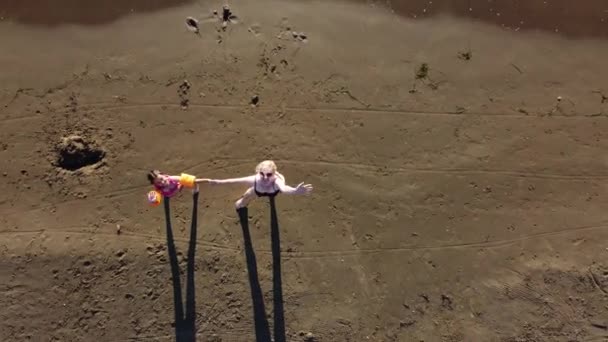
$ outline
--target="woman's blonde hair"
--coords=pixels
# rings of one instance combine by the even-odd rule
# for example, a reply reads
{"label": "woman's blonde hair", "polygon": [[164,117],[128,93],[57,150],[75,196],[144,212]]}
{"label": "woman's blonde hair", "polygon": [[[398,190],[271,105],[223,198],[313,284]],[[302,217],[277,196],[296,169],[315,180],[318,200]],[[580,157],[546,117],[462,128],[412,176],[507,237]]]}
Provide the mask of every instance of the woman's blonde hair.
{"label": "woman's blonde hair", "polygon": [[276,172],[277,171],[277,167],[273,160],[266,160],[261,162],[256,166],[255,171],[256,173],[260,172],[263,169],[268,168],[272,170],[272,172]]}

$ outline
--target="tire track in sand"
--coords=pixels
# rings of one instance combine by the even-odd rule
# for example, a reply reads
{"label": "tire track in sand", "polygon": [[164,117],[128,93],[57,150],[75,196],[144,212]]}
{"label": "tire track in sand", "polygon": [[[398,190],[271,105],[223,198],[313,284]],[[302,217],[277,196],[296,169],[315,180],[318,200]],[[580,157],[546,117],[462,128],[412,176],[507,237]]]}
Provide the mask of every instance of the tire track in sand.
{"label": "tire track in sand", "polygon": [[[479,241],[430,245],[372,248],[362,248],[334,250],[282,252],[280,253],[287,258],[296,259],[317,259],[346,256],[352,256],[356,257],[366,255],[383,254],[427,250],[432,251],[469,249],[480,248],[498,248],[508,246],[517,243],[535,239],[565,235],[576,232],[608,229],[608,222],[603,224],[569,227],[558,230],[524,235],[514,238],[483,241]],[[147,239],[159,241],[166,240],[164,236],[150,234],[123,232],[119,235],[114,232],[107,231],[85,231],[86,227],[65,227],[61,228],[12,231],[0,231],[0,235],[10,236],[42,234],[62,234],[99,235],[118,239],[127,237],[136,240]],[[198,240],[196,245],[209,249],[242,252],[241,245],[232,246],[220,244],[210,241]],[[187,244],[189,239],[174,237],[176,241]],[[271,254],[271,250],[256,250],[257,253]]]}
{"label": "tire track in sand", "polygon": [[[451,111],[413,110],[370,107],[365,108],[357,107],[310,107],[298,106],[280,107],[278,106],[259,109],[262,111],[282,110],[296,112],[308,111],[309,112],[333,112],[371,114],[379,114],[409,116],[448,116],[471,117],[493,117],[516,118],[522,117],[533,118],[540,118],[548,115],[545,113],[532,114],[520,113],[496,113],[480,111],[463,112],[459,110]],[[82,103],[78,106],[82,108],[80,111],[85,113],[96,110],[100,111],[122,109],[131,109],[157,107],[181,108],[181,105],[173,102],[155,102],[129,103],[119,104],[111,102],[94,102],[92,103]],[[241,105],[189,103],[188,108],[215,109],[240,110],[249,108],[249,105]],[[41,113],[1,119],[0,123],[5,123],[42,118],[46,115]],[[595,118],[600,117],[596,114],[570,115],[559,113],[553,113],[550,117],[571,118]],[[59,108],[53,113],[60,114],[68,111]]]}

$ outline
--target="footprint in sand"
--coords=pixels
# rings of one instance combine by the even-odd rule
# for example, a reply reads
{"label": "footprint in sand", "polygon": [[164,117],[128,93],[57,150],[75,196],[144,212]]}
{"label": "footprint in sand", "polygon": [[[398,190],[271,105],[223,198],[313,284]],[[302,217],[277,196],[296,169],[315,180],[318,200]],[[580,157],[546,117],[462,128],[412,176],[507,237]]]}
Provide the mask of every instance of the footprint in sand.
{"label": "footprint in sand", "polygon": [[178,88],[178,95],[180,99],[180,104],[182,108],[183,109],[187,109],[189,104],[189,92],[191,87],[190,83],[186,80],[184,80],[180,85]]}

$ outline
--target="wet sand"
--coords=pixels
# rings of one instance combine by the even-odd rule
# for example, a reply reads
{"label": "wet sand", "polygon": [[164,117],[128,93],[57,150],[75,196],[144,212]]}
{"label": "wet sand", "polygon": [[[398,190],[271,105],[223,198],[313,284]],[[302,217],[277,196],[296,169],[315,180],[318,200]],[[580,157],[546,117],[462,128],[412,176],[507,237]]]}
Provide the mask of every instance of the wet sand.
{"label": "wet sand", "polygon": [[[598,341],[606,338],[606,242],[608,92],[605,62],[608,50],[601,24],[589,19],[586,26],[576,18],[602,18],[599,1],[568,7],[566,2],[520,2],[513,8],[458,2],[392,3],[392,9],[370,3],[238,1],[230,5],[239,20],[223,25],[211,15],[222,3],[154,1],[150,6],[128,1],[92,11],[40,2],[39,11],[31,11],[32,2],[3,2],[0,38],[4,43],[0,61],[0,164],[0,205],[0,341],[252,341],[273,338],[277,341]],[[275,207],[259,198],[244,212],[236,213],[232,204],[245,188],[203,186],[198,202],[197,225],[191,225],[193,197],[187,190],[170,202],[170,227],[163,208],[146,205],[146,171],[155,167],[170,173],[188,172],[203,177],[235,177],[251,173],[258,160],[273,158],[289,183],[311,182],[316,190],[310,197],[278,196]],[[84,165],[64,160],[70,146],[86,149]],[[190,32],[184,22],[188,15],[200,19],[201,35]],[[513,25],[524,17],[525,26],[516,32]],[[249,104],[253,95],[260,97],[256,107]]]}
{"label": "wet sand", "polygon": [[51,27],[62,25],[99,25],[108,24],[120,18],[131,15],[157,11],[193,2],[189,0],[132,0],[104,2],[85,0],[61,0],[57,1],[47,0],[3,0],[0,9],[0,15],[3,19],[36,26]]}
{"label": "wet sand", "polygon": [[[589,0],[582,4],[573,5],[569,0],[517,0],[513,1],[489,0],[385,1],[361,0],[353,2],[358,2],[385,7],[409,19],[426,19],[441,14],[453,15],[469,20],[477,20],[493,24],[506,29],[516,31],[542,30],[574,38],[608,38],[608,5],[602,0]],[[111,4],[88,0],[84,1],[66,0],[53,1],[47,0],[5,0],[0,9],[0,16],[7,20],[38,26],[53,26],[69,24],[88,25],[97,25],[106,24],[128,15],[157,11],[194,2],[190,0],[131,0],[119,1]]]}
{"label": "wet sand", "polygon": [[398,14],[411,18],[422,19],[445,13],[469,20],[487,22],[509,30],[520,31],[540,30],[559,34],[572,38],[608,38],[608,4],[601,0],[591,0],[584,3],[575,5],[569,0],[517,0],[513,1],[493,0],[434,0],[432,1],[399,1],[389,2],[389,6]]}

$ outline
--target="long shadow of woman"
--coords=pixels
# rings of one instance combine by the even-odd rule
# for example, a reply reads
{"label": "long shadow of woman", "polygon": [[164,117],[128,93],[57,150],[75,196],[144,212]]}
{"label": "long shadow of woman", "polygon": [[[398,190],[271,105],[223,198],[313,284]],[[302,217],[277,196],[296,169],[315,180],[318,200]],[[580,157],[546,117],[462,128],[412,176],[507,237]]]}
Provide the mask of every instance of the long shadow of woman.
{"label": "long shadow of woman", "polygon": [[[257,270],[257,264],[254,250],[252,245],[248,222],[248,209],[245,207],[237,210],[243,232],[244,245],[253,305],[255,330],[257,342],[266,342],[271,341],[271,337],[269,323],[266,317],[263,295],[259,281]],[[286,342],[284,315],[281,272],[280,241],[278,218],[275,203],[275,197],[270,197],[271,221],[271,231],[273,266],[273,300],[274,308],[274,342]]]}
{"label": "long shadow of woman", "polygon": [[195,325],[196,315],[195,292],[194,274],[195,254],[197,235],[197,222],[198,202],[199,192],[193,193],[193,206],[189,247],[187,257],[186,288],[186,309],[184,314],[182,299],[179,265],[173,235],[170,217],[170,201],[167,197],[164,202],[164,207],[166,222],[167,245],[172,275],[174,297],[175,319],[175,330],[176,342],[192,342],[196,341],[196,329]]}
{"label": "long shadow of woman", "polygon": [[275,197],[270,197],[271,221],[271,239],[272,247],[273,269],[273,293],[274,315],[274,332],[275,342],[286,342],[285,328],[284,311],[282,285],[281,269],[280,240],[279,226],[275,202]]}

